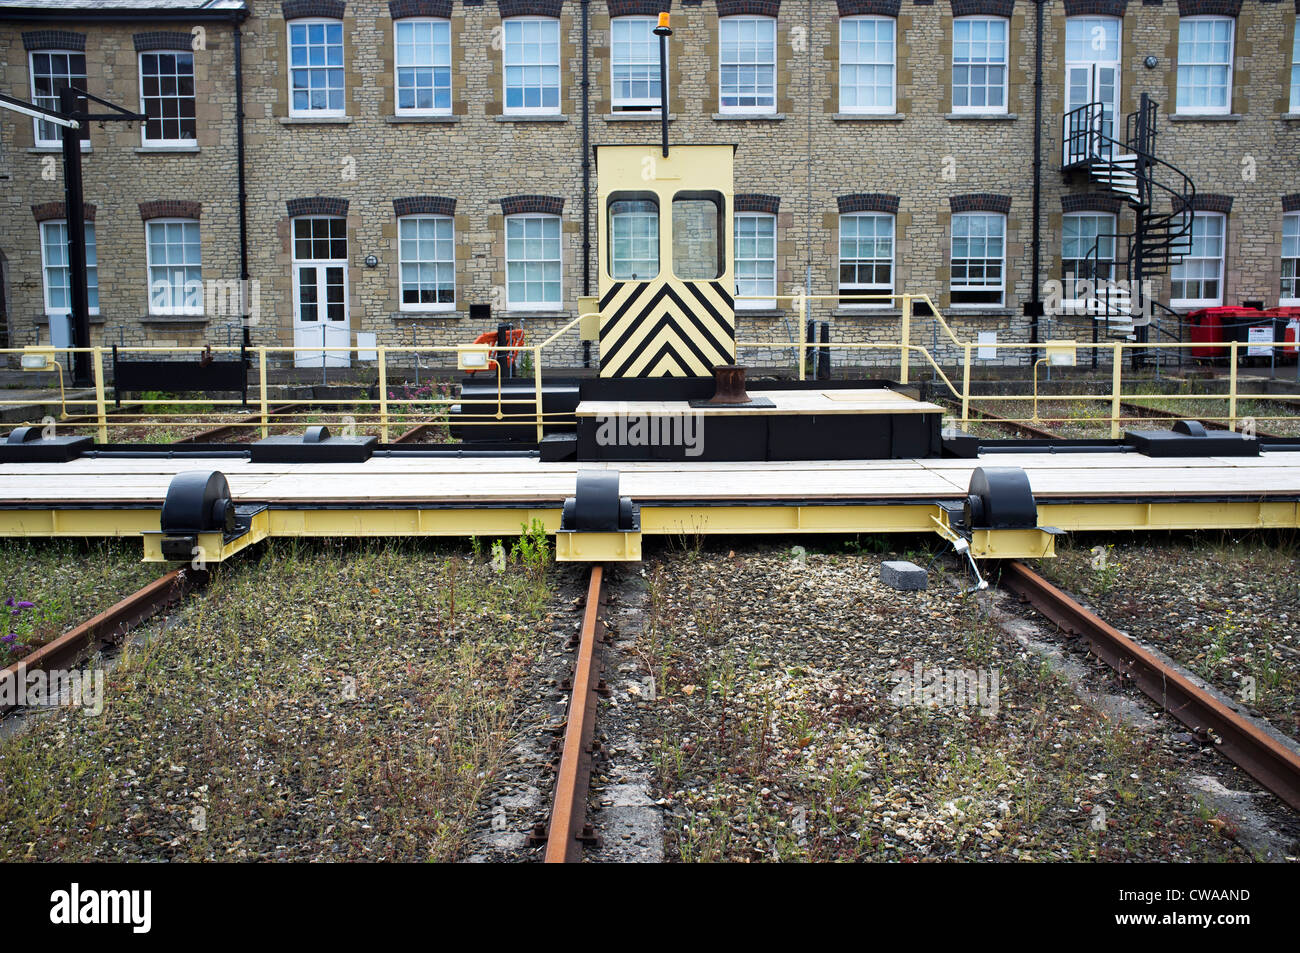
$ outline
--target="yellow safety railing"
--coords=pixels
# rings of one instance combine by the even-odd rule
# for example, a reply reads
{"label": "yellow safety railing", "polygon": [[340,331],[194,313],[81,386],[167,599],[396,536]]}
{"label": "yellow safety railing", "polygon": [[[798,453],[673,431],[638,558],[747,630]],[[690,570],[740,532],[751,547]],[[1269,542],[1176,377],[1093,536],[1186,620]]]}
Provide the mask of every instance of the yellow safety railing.
{"label": "yellow safety railing", "polygon": [[[593,315],[581,313],[534,345],[329,346],[258,346],[241,349],[258,370],[255,408],[238,399],[122,398],[120,416],[109,411],[105,370],[110,348],[60,349],[57,354],[88,353],[93,376],[93,396],[64,396],[62,420],[70,427],[93,427],[100,442],[108,442],[110,426],[161,428],[210,422],[194,419],[251,410],[251,418],[214,420],[219,426],[247,427],[267,436],[272,427],[285,427],[320,417],[376,426],[386,443],[395,424],[423,426],[450,423],[448,408],[460,404],[457,426],[476,427],[532,425],[540,442],[546,424],[573,423],[573,414],[543,411],[544,358],[549,350]],[[1213,346],[1213,342],[1142,343],[1118,341],[998,342],[991,344],[961,340],[927,294],[795,294],[753,299],[790,302],[799,319],[796,340],[739,340],[736,347],[796,350],[799,380],[807,380],[807,348],[827,347],[839,352],[892,352],[898,355],[898,381],[907,385],[912,358],[930,367],[945,393],[960,406],[960,427],[968,430],[972,420],[991,415],[974,405],[1029,403],[1030,416],[995,416],[995,423],[1042,424],[1042,402],[1105,405],[1105,416],[1050,414],[1051,421],[1067,424],[1108,422],[1111,437],[1118,438],[1123,424],[1144,418],[1139,410],[1161,411],[1149,405],[1125,415],[1125,402],[1158,400],[1176,407],[1183,401],[1222,401],[1223,414],[1189,414],[1236,430],[1243,421],[1291,420],[1297,415],[1240,414],[1245,401],[1278,401],[1276,394],[1242,392],[1239,377],[1240,341],[1221,342],[1229,357],[1225,393],[1126,393],[1125,358],[1135,350],[1146,354],[1175,353],[1185,348]],[[372,354],[378,386],[375,396],[280,399],[273,414],[268,378],[268,366],[301,352],[325,358],[328,353]],[[444,354],[450,368],[464,352],[486,348],[497,355],[496,394],[485,398],[390,395],[388,377],[391,367],[418,366],[417,355]],[[809,343],[803,333],[812,302],[897,305],[897,313],[879,315],[884,320],[897,319],[897,336],[889,341]],[[1056,364],[1053,354],[1089,354],[1091,349],[1108,356],[1112,364],[1108,391],[1041,395],[1039,385],[1039,366]],[[975,349],[987,347],[1014,353],[1045,351],[1049,356],[1021,362],[1032,367],[1032,390],[1029,394],[976,393],[983,381],[972,381]],[[507,398],[501,370],[511,352],[531,357],[532,398]],[[240,355],[240,346],[118,346],[117,355]],[[932,348],[912,343],[913,320],[922,302],[950,357],[947,368]],[[12,355],[31,354],[36,348],[0,348],[0,364]],[[1252,342],[1255,347],[1294,347],[1294,342]],[[33,403],[28,399],[0,400],[0,408]],[[532,405],[527,411],[505,409],[526,402]],[[871,307],[862,308],[862,317],[873,317]],[[150,420],[130,420],[133,412]]]}

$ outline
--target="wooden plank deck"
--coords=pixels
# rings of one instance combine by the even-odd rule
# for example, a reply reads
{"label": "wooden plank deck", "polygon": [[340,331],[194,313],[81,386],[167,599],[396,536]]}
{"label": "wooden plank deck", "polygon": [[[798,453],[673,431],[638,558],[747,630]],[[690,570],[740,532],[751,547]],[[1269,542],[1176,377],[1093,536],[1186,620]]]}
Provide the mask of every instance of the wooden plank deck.
{"label": "wooden plank deck", "polygon": [[1106,452],[1091,454],[989,454],[978,460],[947,459],[744,463],[649,462],[645,463],[544,463],[534,458],[377,457],[363,463],[283,465],[251,463],[241,458],[83,458],[63,464],[0,464],[0,506],[27,506],[119,503],[160,504],[173,474],[189,470],[219,470],[227,476],[237,500],[288,504],[321,503],[509,504],[556,503],[573,493],[578,469],[616,469],[622,473],[621,492],[638,501],[800,501],[946,499],[963,497],[975,466],[1023,467],[1039,500],[1086,497],[1155,500],[1177,496],[1253,498],[1300,495],[1300,452],[1268,452],[1256,458],[1147,458],[1135,453]]}
{"label": "wooden plank deck", "polygon": [[944,413],[945,409],[936,404],[919,401],[885,388],[815,391],[755,391],[751,396],[771,399],[774,407],[744,407],[721,405],[713,407],[691,407],[688,401],[652,400],[602,401],[581,401],[575,412],[577,417],[650,416],[680,416],[684,414],[696,414],[704,416],[752,416],[775,415],[788,416],[842,414],[909,414]]}

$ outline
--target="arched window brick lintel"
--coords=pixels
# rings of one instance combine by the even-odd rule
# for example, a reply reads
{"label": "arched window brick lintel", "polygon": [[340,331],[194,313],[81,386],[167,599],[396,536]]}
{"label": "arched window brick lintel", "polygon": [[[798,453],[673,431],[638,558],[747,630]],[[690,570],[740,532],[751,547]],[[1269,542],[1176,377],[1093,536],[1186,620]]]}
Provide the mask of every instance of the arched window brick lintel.
{"label": "arched window brick lintel", "polygon": [[158,200],[139,203],[139,209],[142,220],[146,221],[161,218],[168,218],[199,219],[201,215],[201,202],[186,200]]}
{"label": "arched window brick lintel", "polygon": [[413,196],[393,199],[395,217],[418,214],[455,216],[456,198],[436,196]]}
{"label": "arched window brick lintel", "polygon": [[323,216],[346,217],[349,203],[347,199],[324,197],[311,197],[290,200],[286,202],[287,213],[290,218],[305,216]]}
{"label": "arched window brick lintel", "polygon": [[[61,220],[66,219],[66,204],[62,202],[49,202],[31,206],[35,220],[39,223],[52,220]],[[89,203],[83,203],[83,217],[86,222],[94,222],[97,210],[96,205]]]}
{"label": "arched window brick lintel", "polygon": [[841,214],[848,214],[860,212],[875,212],[891,214],[896,214],[899,206],[899,196],[880,193],[870,193],[868,194],[856,194],[841,196],[837,198],[838,209]]}
{"label": "arched window brick lintel", "polygon": [[780,200],[779,196],[750,193],[738,193],[734,196],[735,212],[758,212],[770,214],[776,214],[779,208]]}
{"label": "arched window brick lintel", "polygon": [[968,212],[991,212],[1005,215],[1009,213],[1011,202],[1010,196],[987,193],[976,193],[950,197],[950,209],[953,214],[958,214]]}
{"label": "arched window brick lintel", "polygon": [[564,199],[560,197],[535,195],[523,195],[504,197],[499,200],[504,215],[525,214],[529,213],[558,215],[562,214]]}

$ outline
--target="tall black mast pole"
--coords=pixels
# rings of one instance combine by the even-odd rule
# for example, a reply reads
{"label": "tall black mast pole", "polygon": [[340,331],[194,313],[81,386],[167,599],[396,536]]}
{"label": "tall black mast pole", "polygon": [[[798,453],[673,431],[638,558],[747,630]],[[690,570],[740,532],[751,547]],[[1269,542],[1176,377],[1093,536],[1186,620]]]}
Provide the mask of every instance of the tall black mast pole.
{"label": "tall black mast pole", "polygon": [[661,84],[661,138],[662,154],[665,158],[669,156],[668,133],[668,84],[667,61],[667,38],[673,34],[669,24],[669,16],[667,12],[659,14],[658,24],[653,33],[659,37],[660,78]]}
{"label": "tall black mast pole", "polygon": [[[86,134],[86,117],[88,110],[81,109],[80,92],[73,88],[63,88],[59,95],[61,113],[80,122],[79,129],[62,128],[61,132],[65,188],[65,219],[68,245],[73,342],[74,349],[90,348],[84,205],[81,159],[81,140]],[[90,357],[88,353],[79,350],[74,352],[72,379],[75,387],[91,386]]]}

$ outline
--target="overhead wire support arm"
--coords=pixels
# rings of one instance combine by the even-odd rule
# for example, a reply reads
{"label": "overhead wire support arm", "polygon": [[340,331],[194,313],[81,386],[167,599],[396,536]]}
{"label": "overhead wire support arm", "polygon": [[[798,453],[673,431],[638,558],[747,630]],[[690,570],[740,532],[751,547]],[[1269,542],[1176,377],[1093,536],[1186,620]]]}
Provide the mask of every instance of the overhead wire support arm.
{"label": "overhead wire support arm", "polygon": [[64,116],[63,114],[4,94],[0,94],[0,107],[37,119],[43,120],[65,128],[76,129],[80,128],[80,122],[76,119]]}

